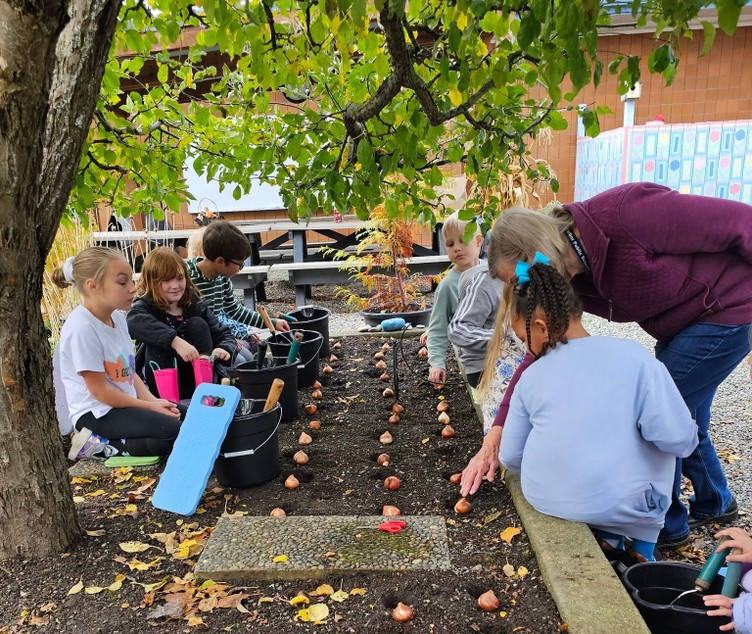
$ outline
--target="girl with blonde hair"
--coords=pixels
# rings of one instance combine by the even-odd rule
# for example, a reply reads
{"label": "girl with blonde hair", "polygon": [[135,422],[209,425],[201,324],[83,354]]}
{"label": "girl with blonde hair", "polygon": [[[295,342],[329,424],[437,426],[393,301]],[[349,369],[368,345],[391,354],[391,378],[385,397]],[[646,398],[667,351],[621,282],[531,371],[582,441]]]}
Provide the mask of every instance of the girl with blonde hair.
{"label": "girl with blonde hair", "polygon": [[71,460],[120,454],[136,456],[167,455],[180,429],[181,412],[174,403],[154,397],[136,373],[134,351],[123,311],[131,307],[135,290],[131,267],[120,253],[100,247],[89,247],[67,261],[53,272],[53,283],[62,288],[74,286],[82,295],[82,304],[74,309],[64,323],[59,344],[61,374],[70,415],[76,429],[69,454]]}

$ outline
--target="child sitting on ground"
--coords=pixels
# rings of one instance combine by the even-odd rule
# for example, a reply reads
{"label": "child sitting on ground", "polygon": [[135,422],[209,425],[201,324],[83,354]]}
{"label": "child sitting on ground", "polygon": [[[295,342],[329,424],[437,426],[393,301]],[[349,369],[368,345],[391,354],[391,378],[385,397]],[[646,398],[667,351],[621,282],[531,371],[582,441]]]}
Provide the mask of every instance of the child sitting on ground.
{"label": "child sitting on ground", "polygon": [[172,368],[177,364],[180,399],[190,399],[196,386],[192,362],[202,356],[212,356],[221,362],[217,369],[221,371],[221,363],[225,364],[224,375],[236,351],[236,343],[228,328],[219,324],[211,309],[202,301],[189,277],[185,261],[169,247],[161,247],[150,252],[145,260],[138,286],[138,298],[127,315],[127,322],[131,337],[144,346],[142,350],[146,382],[154,394],[158,393],[153,371],[154,364],[160,369]]}
{"label": "child sitting on ground", "polygon": [[522,262],[517,265],[517,284],[510,309],[513,329],[536,360],[526,369],[515,386],[500,445],[499,459],[510,471],[521,471],[522,490],[528,502],[541,513],[590,524],[604,549],[624,549],[626,537],[633,539],[629,554],[639,561],[653,561],[655,544],[670,505],[676,459],[688,456],[698,443],[697,428],[675,384],[665,367],[637,342],[607,337],[590,337],[581,322],[582,306],[569,283],[538,253],[532,266]]}
{"label": "child sitting on ground", "polygon": [[73,436],[69,456],[71,460],[120,454],[135,456],[168,455],[180,428],[180,420],[185,411],[168,401],[154,397],[136,373],[134,351],[123,311],[131,307],[135,289],[131,267],[120,253],[99,247],[91,247],[70,258],[53,273],[53,282],[62,289],[74,285],[82,296],[82,304],[74,309],[64,323],[59,344],[61,378],[71,419],[77,431]]}
{"label": "child sitting on ground", "polygon": [[446,218],[442,227],[442,237],[448,258],[453,265],[438,285],[434,294],[434,302],[427,332],[421,338],[421,343],[427,343],[429,366],[429,382],[437,389],[444,387],[446,380],[446,353],[448,345],[447,333],[449,324],[458,306],[458,281],[461,274],[477,265],[480,248],[483,238],[478,231],[466,245],[462,239],[467,222],[460,221],[457,211]]}
{"label": "child sitting on ground", "polygon": [[[232,334],[239,339],[249,339],[252,334],[247,327],[264,328],[263,320],[260,314],[242,305],[235,296],[230,277],[238,273],[251,253],[249,241],[236,226],[226,220],[217,220],[208,225],[204,230],[203,241],[203,257],[188,259],[187,264],[190,278],[211,310],[231,327]],[[290,331],[290,325],[281,317],[274,322],[275,328],[281,331]]]}
{"label": "child sitting on ground", "polygon": [[[741,583],[746,591],[735,599],[720,595],[707,595],[703,597],[705,605],[715,609],[707,611],[709,616],[732,617],[732,623],[718,627],[720,631],[735,631],[739,634],[752,634],[752,539],[743,529],[736,527],[732,527],[720,531],[714,536],[717,538],[726,537],[730,538],[718,546],[718,551],[727,548],[732,549],[726,557],[726,562],[743,562],[743,574]],[[741,552],[734,553],[733,549],[737,549]]]}

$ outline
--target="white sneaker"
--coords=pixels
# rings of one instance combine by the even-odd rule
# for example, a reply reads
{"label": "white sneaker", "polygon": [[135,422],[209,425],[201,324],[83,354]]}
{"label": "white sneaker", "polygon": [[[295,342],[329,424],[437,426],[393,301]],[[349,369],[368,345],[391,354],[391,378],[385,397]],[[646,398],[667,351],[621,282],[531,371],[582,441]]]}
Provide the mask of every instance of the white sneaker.
{"label": "white sneaker", "polygon": [[108,442],[105,438],[93,433],[89,428],[83,428],[72,437],[71,446],[68,456],[69,460],[74,461],[100,456],[96,454],[101,454],[101,457],[107,457]]}

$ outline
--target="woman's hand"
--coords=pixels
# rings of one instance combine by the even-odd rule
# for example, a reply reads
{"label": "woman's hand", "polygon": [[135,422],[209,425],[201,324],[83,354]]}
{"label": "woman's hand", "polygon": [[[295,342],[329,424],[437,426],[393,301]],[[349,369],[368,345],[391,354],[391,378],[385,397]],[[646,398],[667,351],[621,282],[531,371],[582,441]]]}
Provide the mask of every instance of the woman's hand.
{"label": "woman's hand", "polygon": [[719,538],[724,536],[729,538],[718,545],[716,551],[719,552],[726,549],[738,549],[741,553],[734,553],[733,550],[726,556],[726,561],[731,562],[743,562],[747,563],[752,562],[752,538],[743,529],[736,527],[732,527],[716,532],[715,537]]}
{"label": "woman's hand", "polygon": [[178,356],[185,362],[189,362],[199,358],[200,355],[197,349],[192,345],[180,337],[175,337],[172,342],[171,346]]}
{"label": "woman's hand", "polygon": [[475,494],[478,490],[483,480],[493,481],[499,465],[498,455],[502,432],[502,427],[494,426],[487,434],[479,451],[470,461],[462,473],[460,495],[464,497]]}
{"label": "woman's hand", "polygon": [[216,348],[212,351],[211,356],[216,358],[222,361],[228,361],[231,357],[230,353],[225,350],[221,348]]}
{"label": "woman's hand", "polygon": [[428,376],[429,383],[430,381],[434,388],[435,389],[440,389],[445,386],[446,378],[446,370],[443,368],[430,368]]}
{"label": "woman's hand", "polygon": [[147,409],[176,418],[180,418],[180,413],[175,403],[162,399],[156,399],[149,401],[144,401]]}
{"label": "woman's hand", "polygon": [[[706,607],[715,607],[715,610],[708,610],[707,615],[710,616],[727,617],[731,618],[733,614],[733,605],[736,600],[720,595],[708,595],[702,597]],[[731,631],[735,630],[733,622],[718,627],[720,631]]]}

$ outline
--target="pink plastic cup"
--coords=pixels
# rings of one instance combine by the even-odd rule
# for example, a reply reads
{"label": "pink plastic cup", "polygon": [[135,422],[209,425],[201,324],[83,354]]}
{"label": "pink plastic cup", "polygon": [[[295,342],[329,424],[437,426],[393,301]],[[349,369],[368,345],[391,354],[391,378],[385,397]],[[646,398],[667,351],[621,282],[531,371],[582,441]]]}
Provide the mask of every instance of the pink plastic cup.
{"label": "pink plastic cup", "polygon": [[153,371],[154,378],[157,388],[160,397],[167,400],[177,403],[180,401],[178,385],[178,373],[177,368],[168,368]]}
{"label": "pink plastic cup", "polygon": [[194,359],[192,363],[193,365],[195,383],[196,387],[202,383],[213,383],[213,363],[211,360],[204,358]]}

